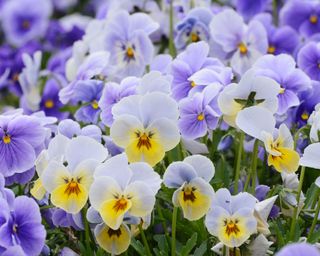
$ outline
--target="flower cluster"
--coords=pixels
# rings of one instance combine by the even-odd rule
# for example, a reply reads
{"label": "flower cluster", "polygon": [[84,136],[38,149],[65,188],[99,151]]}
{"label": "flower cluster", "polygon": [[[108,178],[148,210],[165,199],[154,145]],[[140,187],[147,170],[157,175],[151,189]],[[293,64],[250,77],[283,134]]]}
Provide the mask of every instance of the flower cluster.
{"label": "flower cluster", "polygon": [[320,256],[320,68],[320,2],[305,0],[185,0],[139,1],[117,0],[0,0],[0,256],[63,255],[182,255],[261,256],[270,255],[287,256]]}

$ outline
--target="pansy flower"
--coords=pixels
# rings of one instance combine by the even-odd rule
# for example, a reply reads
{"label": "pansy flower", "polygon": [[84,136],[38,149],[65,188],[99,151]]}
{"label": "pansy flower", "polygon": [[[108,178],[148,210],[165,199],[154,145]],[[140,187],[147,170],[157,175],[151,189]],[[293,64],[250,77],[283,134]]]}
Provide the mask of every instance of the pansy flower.
{"label": "pansy flower", "polygon": [[153,166],[162,160],[166,152],[172,149],[179,143],[180,139],[179,130],[177,126],[178,112],[178,107],[176,102],[169,96],[161,92],[153,92],[143,95],[134,95],[124,98],[112,108],[112,112],[114,119],[110,132],[111,137],[116,145],[124,148],[130,162],[137,162],[144,161]]}
{"label": "pansy flower", "polygon": [[311,41],[303,46],[298,53],[297,60],[298,65],[311,79],[316,80],[320,80],[320,70],[319,66],[320,62],[320,43],[314,42]]}
{"label": "pansy flower", "polygon": [[168,187],[178,189],[174,192],[172,200],[174,205],[182,208],[184,217],[191,221],[200,219],[207,213],[210,207],[214,191],[209,182],[213,178],[215,171],[214,165],[212,163],[208,158],[200,155],[194,155],[187,157],[181,162],[174,162],[169,165],[164,175],[164,184]]}

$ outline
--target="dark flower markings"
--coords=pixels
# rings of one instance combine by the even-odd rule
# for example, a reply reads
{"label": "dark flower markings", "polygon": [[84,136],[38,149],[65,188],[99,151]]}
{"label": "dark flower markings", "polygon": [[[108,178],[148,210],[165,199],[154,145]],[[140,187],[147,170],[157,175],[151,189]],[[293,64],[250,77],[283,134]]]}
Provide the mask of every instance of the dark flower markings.
{"label": "dark flower markings", "polygon": [[72,177],[70,181],[68,178],[64,178],[64,180],[67,185],[67,187],[64,192],[66,194],[69,196],[72,194],[76,194],[78,196],[81,192],[81,188],[80,190],[79,183],[80,183],[82,178],[81,177],[76,179],[73,178]]}
{"label": "dark flower markings", "polygon": [[183,199],[185,202],[188,201],[194,202],[196,200],[196,196],[194,195],[194,191],[196,191],[196,189],[197,188],[193,187],[190,189],[188,186],[187,188],[183,188],[182,190],[183,194]]}
{"label": "dark flower markings", "polygon": [[232,234],[237,235],[240,231],[237,225],[238,221],[239,222],[236,218],[235,221],[231,220],[229,222],[226,218],[224,221],[224,226],[226,227],[225,231],[228,236],[231,236]]}
{"label": "dark flower markings", "polygon": [[114,229],[109,228],[107,232],[109,237],[112,238],[110,237],[115,236],[119,238],[121,236],[122,232],[121,233],[121,228],[120,228],[116,230],[112,230]]}
{"label": "dark flower markings", "polygon": [[150,150],[152,146],[150,140],[153,136],[155,134],[151,132],[148,132],[148,134],[144,133],[139,132],[141,131],[136,131],[135,133],[138,139],[139,139],[137,145],[137,146],[139,150],[143,147],[144,147],[148,150]]}

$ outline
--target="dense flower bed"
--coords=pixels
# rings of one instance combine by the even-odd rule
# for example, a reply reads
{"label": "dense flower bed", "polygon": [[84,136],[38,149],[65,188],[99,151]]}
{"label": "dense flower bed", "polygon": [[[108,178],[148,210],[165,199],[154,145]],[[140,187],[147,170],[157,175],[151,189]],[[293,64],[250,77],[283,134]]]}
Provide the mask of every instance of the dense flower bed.
{"label": "dense flower bed", "polygon": [[320,2],[310,0],[86,0],[0,0],[0,256],[62,255],[130,255],[185,256],[189,255],[256,256],[320,256],[320,239],[319,217],[320,205],[320,95]]}

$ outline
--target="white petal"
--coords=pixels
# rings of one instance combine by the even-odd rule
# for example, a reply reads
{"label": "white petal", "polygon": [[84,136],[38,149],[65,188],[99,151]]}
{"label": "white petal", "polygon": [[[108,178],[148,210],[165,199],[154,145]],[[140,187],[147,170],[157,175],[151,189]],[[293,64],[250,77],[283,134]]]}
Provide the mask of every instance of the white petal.
{"label": "white petal", "polygon": [[140,83],[137,87],[137,93],[140,94],[144,94],[159,91],[157,92],[162,92],[166,94],[170,94],[170,89],[171,81],[170,77],[162,75],[160,72],[156,71],[152,71],[143,76]]}
{"label": "white petal", "polygon": [[269,215],[274,204],[277,199],[278,196],[277,195],[270,198],[269,198],[257,203],[255,206],[255,211],[257,211],[262,218],[263,218],[266,222]]}
{"label": "white petal", "polygon": [[177,188],[181,186],[186,182],[190,182],[193,179],[197,177],[197,174],[195,170],[190,164],[183,162],[178,161],[170,164],[166,170],[163,177],[163,181],[166,186],[170,188]]}
{"label": "white petal", "polygon": [[198,177],[200,177],[207,181],[208,183],[212,179],[215,173],[215,168],[211,160],[208,158],[204,156],[200,155],[193,155],[185,158],[183,161],[191,165],[197,173]]}
{"label": "white petal", "polygon": [[206,144],[200,142],[196,140],[190,140],[183,138],[181,138],[181,140],[183,144],[184,148],[192,154],[208,154],[209,152],[207,147]]}
{"label": "white petal", "polygon": [[320,169],[320,160],[319,162],[320,156],[320,143],[315,143],[310,145],[305,148],[304,153],[300,160],[300,165],[317,169]]}
{"label": "white petal", "polygon": [[290,131],[286,125],[285,124],[281,124],[279,128],[279,136],[278,136],[283,142],[281,146],[282,147],[284,147],[292,149],[294,148],[294,143],[293,138]]}
{"label": "white petal", "polygon": [[67,168],[61,163],[55,161],[51,161],[40,177],[43,185],[46,190],[46,191],[50,192],[57,188],[60,185],[64,184],[64,178],[68,178],[72,176],[71,175]]}
{"label": "white petal", "polygon": [[54,159],[59,161],[60,159],[62,160],[65,154],[66,149],[68,145],[71,140],[69,139],[65,136],[61,134],[57,134],[50,142],[48,148],[48,152],[50,159]]}
{"label": "white petal", "polygon": [[257,106],[252,106],[254,107],[249,107],[244,109],[239,112],[236,119],[236,123],[239,128],[247,134],[255,138],[262,140],[261,136],[261,132],[264,131],[272,134],[275,127],[275,119],[270,111],[264,108]]}
{"label": "white petal", "polygon": [[115,119],[120,116],[123,115],[131,115],[135,117],[139,120],[141,120],[140,109],[140,104],[143,97],[142,95],[132,95],[121,99],[118,103],[113,106],[112,110],[112,114],[114,118]]}

